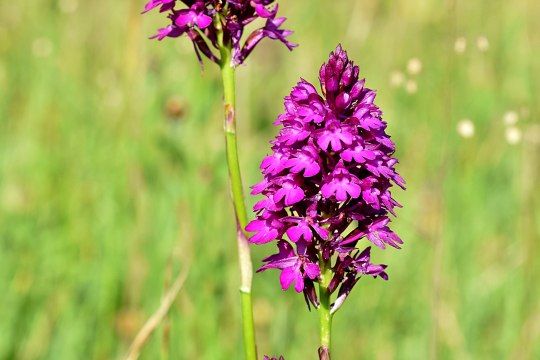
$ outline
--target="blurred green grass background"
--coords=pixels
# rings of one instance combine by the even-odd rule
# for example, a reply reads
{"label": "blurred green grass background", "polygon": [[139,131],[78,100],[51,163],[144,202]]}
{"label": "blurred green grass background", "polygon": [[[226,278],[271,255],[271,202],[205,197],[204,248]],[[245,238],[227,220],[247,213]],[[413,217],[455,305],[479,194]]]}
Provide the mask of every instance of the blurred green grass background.
{"label": "blurred green grass background", "polygon": [[[221,94],[218,70],[208,62],[202,75],[188,40],[146,41],[166,20],[157,14],[139,15],[145,1],[20,0],[0,3],[0,340],[0,359],[121,359],[138,329],[158,306],[164,290],[184,265],[189,267],[188,279],[168,318],[143,351],[142,359],[242,359],[234,222],[229,200],[221,119]],[[403,250],[375,251],[374,260],[389,264],[390,282],[363,279],[334,320],[334,359],[540,359],[540,302],[538,248],[540,229],[540,118],[539,95],[540,2],[522,0],[322,1],[281,1],[281,10],[301,47],[290,53],[281,45],[266,40],[237,72],[240,155],[246,185],[260,181],[258,166],[277,130],[270,124],[282,110],[282,100],[300,76],[315,82],[319,66],[340,41],[367,77],[367,85],[378,90],[378,101],[398,148],[399,170],[409,184],[406,192],[395,191],[398,201],[405,205],[392,225],[405,241]],[[318,345],[318,313],[308,312],[301,296],[280,290],[277,271],[255,275],[254,295],[259,354],[284,354],[287,360],[314,359]],[[255,267],[273,247],[254,248]]]}

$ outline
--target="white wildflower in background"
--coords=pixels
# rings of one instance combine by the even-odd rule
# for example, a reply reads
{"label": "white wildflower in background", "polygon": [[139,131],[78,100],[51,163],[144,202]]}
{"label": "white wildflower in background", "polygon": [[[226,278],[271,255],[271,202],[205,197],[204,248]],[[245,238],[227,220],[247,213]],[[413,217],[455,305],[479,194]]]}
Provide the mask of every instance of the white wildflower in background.
{"label": "white wildflower in background", "polygon": [[459,54],[461,54],[465,52],[467,46],[467,42],[465,38],[463,37],[459,37],[455,40],[454,47],[454,51]]}
{"label": "white wildflower in background", "polygon": [[421,72],[422,68],[422,63],[420,59],[416,58],[413,58],[408,61],[407,68],[408,73],[412,75],[417,75]]}
{"label": "white wildflower in background", "polygon": [[522,131],[518,128],[514,126],[513,126],[506,128],[505,134],[506,140],[509,144],[513,145],[517,144],[521,141],[522,137]]}
{"label": "white wildflower in background", "polygon": [[418,86],[416,81],[414,80],[408,80],[405,85],[405,90],[406,88],[407,93],[411,94],[415,94],[418,90]]}
{"label": "white wildflower in background", "polygon": [[518,121],[519,117],[516,111],[508,111],[504,113],[503,117],[503,121],[504,125],[509,126],[515,125]]}
{"label": "white wildflower in background", "polygon": [[484,36],[479,36],[477,39],[476,44],[479,51],[484,52],[488,50],[489,48],[489,43],[488,39]]}
{"label": "white wildflower in background", "polygon": [[[399,88],[403,86],[406,92],[411,95],[417,93],[418,89],[418,84],[416,80],[412,79],[408,79],[403,71],[395,70],[390,73],[390,85],[394,88]],[[420,74],[422,70],[423,66],[421,60],[417,58],[411,58],[407,63],[406,68],[406,72],[413,77]]]}
{"label": "white wildflower in background", "polygon": [[475,128],[474,124],[471,120],[467,119],[463,119],[458,122],[457,127],[457,131],[460,136],[464,138],[469,138],[473,137],[475,132]]}
{"label": "white wildflower in background", "polygon": [[392,71],[390,75],[390,84],[392,87],[397,88],[403,85],[405,81],[405,76],[402,71],[394,70],[396,71]]}

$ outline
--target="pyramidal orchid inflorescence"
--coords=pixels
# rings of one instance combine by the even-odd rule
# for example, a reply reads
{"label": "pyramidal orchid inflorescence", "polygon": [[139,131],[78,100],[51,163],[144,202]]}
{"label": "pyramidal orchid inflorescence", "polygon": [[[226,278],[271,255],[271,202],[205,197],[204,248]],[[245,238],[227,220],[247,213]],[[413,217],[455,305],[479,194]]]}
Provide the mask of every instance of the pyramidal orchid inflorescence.
{"label": "pyramidal orchid inflorescence", "polygon": [[[167,37],[178,37],[186,34],[193,43],[198,59],[202,63],[201,53],[213,61],[219,64],[220,60],[215,50],[219,51],[221,42],[232,46],[232,60],[235,65],[241,64],[262,39],[267,38],[278,40],[282,42],[291,50],[298,45],[290,43],[286,38],[293,32],[279,28],[287,18],[277,17],[278,5],[272,6],[275,0],[151,0],[146,4],[144,13],[158,7],[160,13],[167,12],[171,24],[158,30],[157,34],[151,37],[161,40]],[[242,44],[242,38],[245,27],[259,18],[265,19],[265,25],[253,31]]]}
{"label": "pyramidal orchid inflorescence", "polygon": [[328,62],[322,65],[319,76],[322,95],[308,82],[302,79],[285,99],[285,111],[274,124],[283,126],[276,139],[271,141],[273,153],[263,160],[261,166],[264,180],[252,187],[252,194],[261,194],[265,197],[253,207],[258,216],[245,228],[254,234],[250,239],[251,243],[261,244],[276,241],[278,253],[264,259],[265,264],[258,271],[274,268],[281,270],[280,280],[283,291],[293,284],[296,291],[304,293],[308,305],[320,306],[313,284],[321,281],[321,267],[330,268],[332,280],[327,280],[327,289],[330,294],[338,290],[338,295],[331,312],[339,308],[361,276],[365,275],[387,279],[386,266],[371,263],[371,246],[358,248],[364,238],[383,250],[387,245],[399,249],[403,241],[388,228],[389,213],[394,215],[394,207],[400,206],[391,196],[390,189],[394,183],[403,188],[405,181],[393,170],[397,160],[391,156],[396,148],[385,131],[387,125],[381,118],[383,112],[374,104],[375,92],[364,86],[365,80],[359,80],[359,67],[349,60],[346,52],[339,46],[330,54]]}

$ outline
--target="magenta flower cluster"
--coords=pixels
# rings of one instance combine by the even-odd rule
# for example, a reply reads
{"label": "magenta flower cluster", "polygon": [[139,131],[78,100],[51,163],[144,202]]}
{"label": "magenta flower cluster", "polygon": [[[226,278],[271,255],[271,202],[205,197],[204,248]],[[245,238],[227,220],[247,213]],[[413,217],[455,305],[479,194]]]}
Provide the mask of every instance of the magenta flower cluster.
{"label": "magenta flower cluster", "polygon": [[396,148],[386,132],[381,110],[374,104],[375,92],[364,86],[365,80],[359,80],[359,67],[349,60],[346,52],[339,46],[330,54],[328,62],[322,65],[319,76],[322,95],[308,82],[302,79],[285,99],[285,111],[274,124],[282,126],[277,138],[271,142],[273,153],[262,161],[261,169],[265,179],[252,187],[252,194],[261,194],[265,196],[253,207],[258,216],[245,229],[255,233],[249,240],[259,245],[277,240],[278,253],[263,259],[265,263],[259,271],[274,268],[281,270],[280,281],[284,291],[293,284],[296,292],[304,292],[308,304],[319,305],[314,286],[321,272],[320,263],[330,263],[333,276],[328,288],[331,293],[339,289],[333,312],[340,306],[360,277],[365,275],[387,279],[386,266],[371,264],[370,247],[356,248],[363,238],[383,249],[388,245],[399,249],[402,240],[388,227],[390,213],[394,215],[394,207],[400,206],[391,196],[390,189],[394,183],[404,188],[404,180],[393,170],[397,160],[391,156]]}
{"label": "magenta flower cluster", "polygon": [[[171,23],[167,26],[158,30],[157,34],[151,37],[161,40],[166,37],[178,37],[186,34],[193,43],[195,51],[200,62],[202,61],[201,53],[211,60],[219,64],[220,60],[215,51],[219,49],[218,34],[222,30],[223,44],[231,44],[233,51],[233,65],[241,64],[263,38],[268,38],[278,40],[282,42],[291,50],[298,45],[290,43],[286,38],[293,32],[279,28],[287,18],[277,17],[278,5],[271,7],[275,0],[150,0],[145,7],[146,12],[158,7],[160,12],[167,12]],[[241,40],[246,26],[259,18],[265,19],[264,26],[253,31],[242,44]],[[184,4],[185,8],[176,8]]]}

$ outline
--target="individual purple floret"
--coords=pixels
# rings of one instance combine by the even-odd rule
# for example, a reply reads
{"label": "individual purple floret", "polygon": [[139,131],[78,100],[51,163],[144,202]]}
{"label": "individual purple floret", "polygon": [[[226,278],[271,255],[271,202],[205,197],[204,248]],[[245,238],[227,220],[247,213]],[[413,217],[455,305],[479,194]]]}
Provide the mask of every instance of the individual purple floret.
{"label": "individual purple floret", "polygon": [[275,357],[270,357],[266,355],[265,355],[263,359],[264,360],[285,360],[283,356],[280,356],[279,359]]}
{"label": "individual purple floret", "polygon": [[[260,41],[265,38],[279,40],[291,50],[297,45],[289,42],[286,38],[293,32],[279,28],[286,19],[277,17],[278,5],[271,7],[275,0],[151,0],[146,4],[144,13],[158,7],[160,12],[167,12],[171,24],[158,30],[157,34],[151,37],[162,41],[165,37],[178,37],[186,34],[193,43],[198,59],[202,63],[201,53],[216,63],[220,63],[219,53],[220,41],[224,44],[231,44],[233,52],[233,65],[238,65],[242,63]],[[265,19],[265,25],[253,31],[242,44],[241,40],[246,26],[259,18]],[[210,46],[214,47],[217,51],[211,50]]]}
{"label": "individual purple floret", "polygon": [[386,124],[381,118],[383,112],[373,103],[376,92],[364,86],[365,80],[359,78],[359,67],[349,60],[345,51],[339,45],[319,71],[322,95],[308,82],[302,79],[285,99],[285,113],[281,114],[275,124],[283,126],[275,140],[271,141],[273,153],[262,161],[261,168],[264,180],[252,187],[252,193],[265,195],[254,207],[257,217],[245,229],[255,233],[249,240],[259,245],[277,240],[278,253],[263,259],[264,264],[258,271],[274,268],[281,270],[280,282],[284,291],[293,284],[297,292],[303,291],[308,304],[319,305],[314,285],[320,278],[322,264],[331,265],[332,279],[328,285],[329,293],[339,291],[332,310],[337,311],[361,276],[365,275],[387,279],[386,266],[371,264],[371,247],[356,248],[361,240],[368,241],[382,249],[389,245],[399,249],[403,241],[388,227],[389,213],[394,214],[394,207],[401,207],[391,196],[390,189],[394,183],[404,189],[405,182],[395,171],[394,144],[386,133]]}

